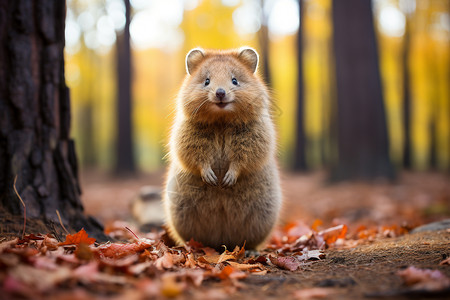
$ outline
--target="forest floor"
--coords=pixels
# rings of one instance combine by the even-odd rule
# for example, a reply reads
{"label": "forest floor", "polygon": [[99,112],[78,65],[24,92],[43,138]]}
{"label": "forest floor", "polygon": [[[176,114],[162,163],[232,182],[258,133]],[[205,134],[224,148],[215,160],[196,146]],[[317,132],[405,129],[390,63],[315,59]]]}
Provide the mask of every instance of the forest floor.
{"label": "forest floor", "polygon": [[[142,263],[142,252],[138,262],[121,258],[120,266],[100,259],[93,273],[113,269],[114,279],[104,278],[98,285],[98,278],[89,281],[77,279],[55,281],[54,286],[41,288],[34,295],[32,288],[40,285],[31,279],[23,278],[3,255],[11,255],[0,242],[0,266],[7,266],[8,272],[0,272],[0,292],[8,299],[38,297],[45,299],[68,297],[72,299],[99,298],[135,299],[158,298],[199,299],[371,299],[429,299],[447,299],[450,294],[450,222],[445,220],[450,219],[450,176],[437,173],[402,173],[396,182],[347,182],[328,185],[324,172],[307,175],[282,174],[285,203],[280,225],[269,244],[269,249],[253,260],[243,257],[239,249],[220,255],[194,244],[182,249],[154,246],[152,253],[158,250],[160,255],[155,257],[155,267],[149,267],[148,259]],[[142,186],[162,187],[164,177],[162,172],[129,178],[115,178],[93,171],[81,173],[82,197],[86,212],[102,221],[109,232],[118,234],[118,227],[129,226],[138,236],[145,236],[133,220],[133,206],[140,201],[138,195]],[[76,250],[64,248],[64,254],[53,261],[59,265],[63,262],[70,264],[74,273],[82,274],[88,264],[83,263],[80,254],[81,243]],[[138,269],[140,275],[125,282],[119,280],[116,275],[134,273]],[[205,270],[200,274],[186,270],[190,257],[196,258],[189,267]],[[438,226],[418,231],[419,226],[437,221]],[[45,241],[34,245],[41,253]],[[184,254],[182,263],[176,261],[180,252]],[[26,263],[36,268],[36,259]],[[165,276],[169,269],[176,278]],[[28,282],[24,291],[19,283]]]}

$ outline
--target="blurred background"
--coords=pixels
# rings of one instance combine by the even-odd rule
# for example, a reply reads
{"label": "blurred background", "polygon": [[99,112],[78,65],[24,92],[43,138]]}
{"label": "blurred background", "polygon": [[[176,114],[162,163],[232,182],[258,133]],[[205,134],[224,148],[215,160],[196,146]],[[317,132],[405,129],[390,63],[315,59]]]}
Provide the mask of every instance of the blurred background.
{"label": "blurred background", "polygon": [[[270,86],[276,103],[275,116],[279,133],[281,167],[286,169],[311,170],[328,168],[338,159],[338,144],[333,121],[338,118],[337,105],[336,55],[333,46],[333,14],[340,14],[333,9],[331,0],[124,0],[67,0],[65,78],[71,90],[72,108],[72,132],[76,142],[80,164],[83,169],[94,168],[114,173],[150,172],[163,168],[167,136],[174,114],[174,99],[185,74],[184,62],[185,54],[194,47],[226,49],[247,45],[255,48],[261,55],[260,72]],[[386,145],[391,163],[397,170],[403,168],[422,170],[434,169],[449,171],[450,162],[450,56],[450,20],[448,0],[375,0],[371,2],[381,84],[381,91],[387,135]],[[361,36],[361,44],[368,38]],[[299,142],[303,151],[298,152]]]}

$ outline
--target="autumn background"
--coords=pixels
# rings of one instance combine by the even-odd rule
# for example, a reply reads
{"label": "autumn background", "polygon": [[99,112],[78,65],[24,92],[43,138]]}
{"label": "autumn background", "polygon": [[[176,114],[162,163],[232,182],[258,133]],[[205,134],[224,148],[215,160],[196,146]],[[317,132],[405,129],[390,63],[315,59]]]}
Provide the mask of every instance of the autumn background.
{"label": "autumn background", "polygon": [[[195,0],[145,1],[131,0],[131,22],[129,28],[131,39],[132,96],[129,100],[131,104],[131,142],[134,165],[127,166],[128,170],[153,171],[164,167],[165,146],[173,115],[175,96],[185,74],[184,56],[192,47],[217,48],[232,48],[248,45],[258,50],[262,57],[260,71],[268,80],[277,104],[276,117],[279,132],[280,158],[284,169],[293,169],[298,99],[298,55],[299,3],[293,0],[264,1],[252,0]],[[448,172],[450,162],[449,27],[449,2],[444,0],[377,0],[372,2],[382,83],[382,91],[387,122],[390,157],[398,170],[404,166],[405,117],[410,119],[409,149],[412,162],[406,166],[417,170],[437,169]],[[125,6],[122,0],[91,1],[71,0],[67,2],[66,36],[66,81],[71,90],[73,134],[82,168],[93,167],[111,172],[116,169],[118,158],[117,143],[127,143],[126,139],[118,142],[118,87],[117,63],[122,54],[118,55],[117,46],[122,39],[125,23]],[[324,169],[336,153],[329,138],[332,112],[336,98],[331,0],[309,0],[303,2],[304,10],[302,23],[304,98],[303,102],[306,161],[308,169]],[[409,98],[409,116],[405,114],[405,85]]]}
{"label": "autumn background", "polygon": [[[51,1],[23,0],[0,2],[0,294],[8,299],[102,299],[115,296],[128,299],[171,298],[179,295],[185,299],[265,299],[307,299],[318,297],[335,299],[447,297],[450,290],[450,172],[450,2],[446,0],[84,0]],[[245,248],[227,249],[221,254],[194,241],[176,247],[162,228],[161,188],[164,182],[166,145],[174,113],[174,99],[185,74],[184,57],[192,47],[235,48],[244,45],[254,47],[261,55],[259,71],[271,89],[274,100],[274,116],[279,135],[279,153],[284,205],[279,224],[260,253],[245,255]]]}

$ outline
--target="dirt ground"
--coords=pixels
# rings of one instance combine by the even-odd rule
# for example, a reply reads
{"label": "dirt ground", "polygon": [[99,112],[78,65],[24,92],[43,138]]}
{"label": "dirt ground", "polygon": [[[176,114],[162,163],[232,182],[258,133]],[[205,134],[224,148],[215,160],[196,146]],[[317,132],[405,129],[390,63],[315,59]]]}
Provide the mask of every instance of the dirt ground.
{"label": "dirt ground", "polygon": [[[301,269],[293,272],[273,268],[266,276],[250,276],[242,282],[242,288],[235,291],[232,298],[253,299],[299,299],[315,297],[337,299],[381,298],[386,299],[428,299],[429,297],[446,299],[450,294],[449,289],[436,293],[407,289],[396,272],[410,266],[429,269],[437,269],[450,277],[450,266],[438,264],[450,256],[450,229],[399,235],[391,232],[352,246],[336,247],[326,250],[326,259],[306,263]],[[349,236],[355,236],[360,228],[387,227],[391,226],[408,230],[423,224],[450,218],[450,176],[437,173],[401,173],[397,182],[351,183],[343,183],[331,185],[326,182],[326,174],[320,172],[308,175],[283,174],[283,184],[285,203],[281,224],[300,220],[311,226],[316,219],[321,220],[323,229],[338,224],[346,224],[349,228]],[[161,186],[163,182],[163,172],[159,172],[126,179],[112,178],[97,172],[86,172],[81,175],[81,179],[84,193],[82,197],[87,213],[93,215],[106,224],[115,220],[131,220],[130,207],[140,188],[145,185]],[[214,290],[221,283],[207,282],[199,290],[184,295],[181,298],[214,297]],[[298,292],[306,289],[309,294]]]}
{"label": "dirt ground", "polygon": [[[280,223],[284,224],[292,221],[301,220],[310,226],[316,218],[322,220],[325,226],[344,223],[351,227],[377,225],[387,226],[392,224],[414,227],[437,220],[441,220],[450,216],[450,176],[439,173],[400,173],[397,181],[392,183],[383,181],[369,183],[363,182],[347,182],[336,184],[328,184],[326,180],[326,174],[322,172],[317,172],[312,174],[303,175],[287,173],[283,173],[282,178],[284,205]],[[96,217],[105,224],[117,220],[131,220],[131,204],[138,195],[141,187],[146,186],[162,187],[164,180],[164,170],[157,172],[133,177],[121,178],[114,177],[98,171],[85,171],[80,176],[81,184],[83,192],[82,199],[86,212]]]}

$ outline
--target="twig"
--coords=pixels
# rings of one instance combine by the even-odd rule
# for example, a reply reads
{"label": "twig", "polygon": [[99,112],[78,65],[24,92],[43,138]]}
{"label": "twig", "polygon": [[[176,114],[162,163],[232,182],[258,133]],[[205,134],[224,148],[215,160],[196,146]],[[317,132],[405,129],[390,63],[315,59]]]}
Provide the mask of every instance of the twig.
{"label": "twig", "polygon": [[125,229],[126,229],[137,239],[135,240],[140,240],[140,239],[131,229],[126,226],[125,225]]}
{"label": "twig", "polygon": [[17,175],[16,175],[14,180],[13,187],[16,194],[20,200],[24,208],[24,222],[22,235],[22,239],[24,238],[26,226],[26,206],[24,202],[18,192],[16,188],[16,185]]}
{"label": "twig", "polygon": [[318,235],[322,235],[332,232],[336,231],[341,230],[344,228],[344,224],[342,224],[340,225],[326,229],[319,232],[318,231]]}
{"label": "twig", "polygon": [[60,224],[68,236],[68,234],[70,234],[68,230],[67,230],[63,224],[60,214],[58,210],[56,210],[56,213],[58,217]]}

